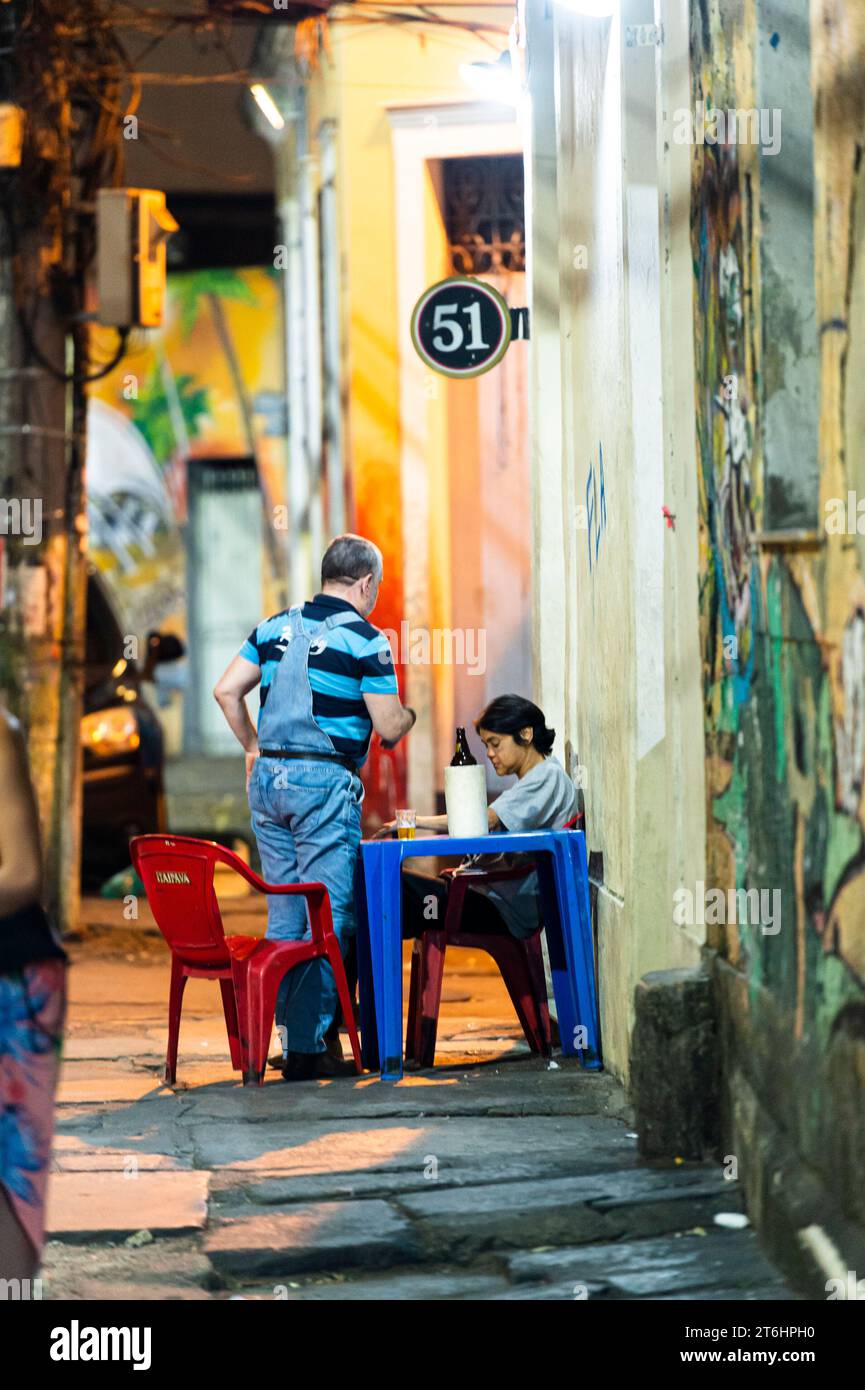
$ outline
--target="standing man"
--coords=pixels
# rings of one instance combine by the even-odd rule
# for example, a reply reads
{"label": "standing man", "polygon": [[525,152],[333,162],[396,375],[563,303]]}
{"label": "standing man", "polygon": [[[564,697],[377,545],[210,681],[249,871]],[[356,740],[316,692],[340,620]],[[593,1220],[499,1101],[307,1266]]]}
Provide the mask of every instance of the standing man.
{"label": "standing man", "polygon": [[[312,600],[266,619],[252,632],[215,687],[214,694],[232,730],[245,750],[249,801],[264,877],[277,884],[320,880],[328,888],[335,932],[343,952],[355,931],[354,878],[360,836],[363,787],[357,771],[365,761],[373,728],[392,747],[414,726],[416,713],[401,704],[390,648],[385,636],[366,620],[374,609],[383,575],[382,552],[368,540],[348,533],[333,540],[321,561],[321,592]],[[337,998],[333,973],[327,961],[313,960],[292,971],[282,983],[275,1016],[283,1047],[285,1080],[300,1080],[354,1071],[351,1063],[340,1064],[326,1050],[325,1036],[336,1014]],[[309,935],[306,901],[292,897],[271,897],[268,904],[268,940],[299,940]],[[244,697],[260,682],[260,710],[257,733],[249,717]]]}

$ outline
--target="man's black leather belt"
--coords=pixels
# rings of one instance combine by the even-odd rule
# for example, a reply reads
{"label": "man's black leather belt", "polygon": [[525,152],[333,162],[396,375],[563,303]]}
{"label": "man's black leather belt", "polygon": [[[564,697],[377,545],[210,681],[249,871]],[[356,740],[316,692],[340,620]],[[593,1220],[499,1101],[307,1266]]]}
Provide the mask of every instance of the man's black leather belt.
{"label": "man's black leather belt", "polygon": [[348,756],[337,752],[315,751],[299,751],[280,749],[259,749],[259,756],[287,760],[303,760],[336,762],[356,774],[358,770],[357,766]]}

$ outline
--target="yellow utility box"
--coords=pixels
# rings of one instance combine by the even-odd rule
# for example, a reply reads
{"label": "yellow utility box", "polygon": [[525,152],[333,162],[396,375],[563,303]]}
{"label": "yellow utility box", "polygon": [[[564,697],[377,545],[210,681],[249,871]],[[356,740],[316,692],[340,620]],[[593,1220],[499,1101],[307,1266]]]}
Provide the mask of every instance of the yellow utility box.
{"label": "yellow utility box", "polygon": [[97,204],[97,260],[98,320],[101,324],[119,327],[158,327],[162,324],[166,278],[166,241],[179,227],[167,209],[164,191],[150,189],[99,189]]}

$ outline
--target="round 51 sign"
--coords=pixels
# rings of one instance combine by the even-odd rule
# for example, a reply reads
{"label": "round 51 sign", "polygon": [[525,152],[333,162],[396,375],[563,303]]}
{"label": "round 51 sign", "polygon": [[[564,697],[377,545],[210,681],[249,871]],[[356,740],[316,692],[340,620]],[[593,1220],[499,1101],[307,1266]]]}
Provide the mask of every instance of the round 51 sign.
{"label": "round 51 sign", "polygon": [[509,307],[501,294],[485,282],[467,277],[453,276],[436,283],[425,291],[416,304],[411,318],[411,332],[414,345],[423,361],[440,373],[456,378],[470,378],[484,373],[500,361],[508,347],[511,336],[511,316]]}

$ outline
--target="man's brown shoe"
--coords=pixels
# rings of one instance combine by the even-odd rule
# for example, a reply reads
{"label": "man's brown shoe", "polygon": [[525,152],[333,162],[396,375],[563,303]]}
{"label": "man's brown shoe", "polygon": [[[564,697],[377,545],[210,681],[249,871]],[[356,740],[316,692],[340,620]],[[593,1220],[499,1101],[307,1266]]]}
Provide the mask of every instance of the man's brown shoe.
{"label": "man's brown shoe", "polygon": [[[338,1025],[332,1024],[324,1035],[323,1039],[326,1049],[326,1053],[336,1061],[340,1062],[344,1060],[344,1054],[340,1037],[340,1031]],[[286,1066],[286,1057],[280,1052],[271,1056],[266,1063],[268,1067],[275,1070],[283,1070]],[[301,1056],[310,1054],[295,1054]],[[324,1054],[313,1054],[319,1056]]]}
{"label": "man's brown shoe", "polygon": [[354,1062],[341,1061],[326,1053],[311,1054],[290,1052],[282,1069],[282,1076],[285,1081],[302,1081],[312,1079],[357,1076]]}

